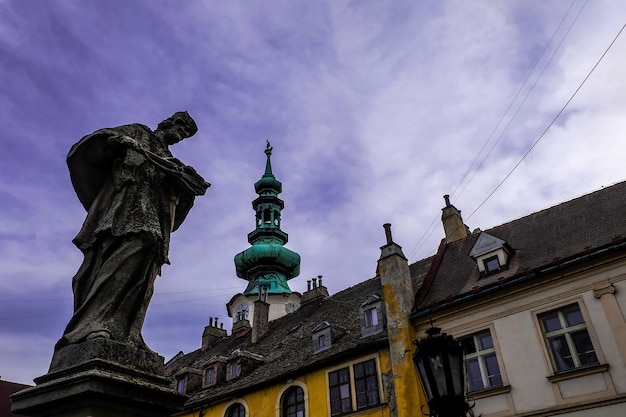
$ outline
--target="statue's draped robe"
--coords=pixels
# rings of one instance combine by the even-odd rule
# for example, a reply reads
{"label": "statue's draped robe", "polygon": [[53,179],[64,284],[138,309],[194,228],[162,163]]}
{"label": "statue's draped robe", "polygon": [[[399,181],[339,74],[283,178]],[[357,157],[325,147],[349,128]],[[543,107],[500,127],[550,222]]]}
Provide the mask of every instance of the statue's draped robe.
{"label": "statue's draped robe", "polygon": [[74,188],[88,212],[86,219],[74,242],[84,255],[84,260],[72,282],[74,294],[74,313],[57,347],[79,342],[87,338],[101,336],[147,349],[140,334],[153,289],[154,281],[163,263],[167,263],[170,235],[182,222],[193,203],[195,194],[175,181],[176,173],[164,171],[152,160],[172,157],[165,142],[147,127],[139,124],[133,124],[97,131],[84,138],[74,146],[68,155],[68,164]]}

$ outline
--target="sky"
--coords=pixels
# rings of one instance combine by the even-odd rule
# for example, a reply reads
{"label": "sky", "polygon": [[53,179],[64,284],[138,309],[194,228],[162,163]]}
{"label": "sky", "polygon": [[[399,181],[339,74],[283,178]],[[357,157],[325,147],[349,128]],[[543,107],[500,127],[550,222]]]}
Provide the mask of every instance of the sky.
{"label": "sky", "polygon": [[247,284],[235,275],[233,256],[248,247],[247,234],[254,229],[254,183],[263,175],[265,141],[271,141],[273,174],[283,183],[282,229],[290,236],[286,246],[302,256],[301,275],[289,281],[292,291],[305,292],[308,280],[321,274],[331,294],[374,276],[381,246],[385,243],[383,223],[391,222],[393,236],[411,263],[432,255],[443,236],[440,215],[447,193],[471,230],[495,226],[626,179],[624,160],[626,149],[626,34],[620,32],[626,22],[626,3],[621,0],[473,1],[333,1],[77,0],[0,0],[0,378],[24,384],[47,372],[54,346],[72,314],[71,280],[83,260],[81,252],[71,243],[86,215],[71,185],[65,159],[71,145],[97,129],[135,123],[155,126],[176,111],[187,110],[200,126],[196,136],[171,148],[174,155],[197,170],[212,184],[206,195],[197,199],[184,224],[172,236],[169,264],[157,280],[143,332],[147,345],[168,359],[180,351],[189,352],[200,347],[202,332],[210,317],[218,317],[228,331],[233,326],[224,305]]}

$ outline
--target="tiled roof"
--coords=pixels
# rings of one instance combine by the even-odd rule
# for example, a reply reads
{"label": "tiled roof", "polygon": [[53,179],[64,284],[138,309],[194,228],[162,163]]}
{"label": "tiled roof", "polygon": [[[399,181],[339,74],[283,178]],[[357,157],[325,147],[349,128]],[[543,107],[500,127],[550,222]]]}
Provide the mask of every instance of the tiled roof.
{"label": "tiled roof", "polygon": [[[187,405],[216,401],[234,393],[241,394],[245,391],[254,389],[273,380],[287,379],[306,372],[312,368],[319,369],[320,365],[331,363],[353,357],[359,350],[368,351],[374,350],[388,340],[386,331],[367,337],[361,338],[359,319],[359,306],[374,294],[382,294],[380,278],[376,277],[365,281],[326,298],[322,301],[304,306],[294,312],[269,323],[268,333],[255,344],[251,344],[251,333],[239,338],[237,334],[222,339],[205,351],[198,350],[186,355],[175,358],[166,364],[166,375],[171,378],[180,370],[186,367],[201,370],[208,360],[216,356],[228,356],[238,349],[242,351],[262,356],[262,362],[250,372],[230,381],[225,382],[204,390],[199,387],[188,393],[191,397]],[[328,349],[314,354],[312,342],[312,330],[325,321],[333,327],[347,332]]]}
{"label": "tiled roof", "polygon": [[511,246],[514,252],[510,258],[508,269],[481,278],[475,261],[469,254],[480,233],[476,233],[465,238],[445,245],[441,259],[435,273],[424,281],[425,287],[419,291],[416,310],[414,314],[464,298],[479,297],[483,290],[524,278],[529,279],[553,267],[566,265],[570,262],[588,256],[596,255],[605,250],[618,247],[626,242],[626,182],[617,184],[512,221],[485,231],[491,235],[504,240]]}

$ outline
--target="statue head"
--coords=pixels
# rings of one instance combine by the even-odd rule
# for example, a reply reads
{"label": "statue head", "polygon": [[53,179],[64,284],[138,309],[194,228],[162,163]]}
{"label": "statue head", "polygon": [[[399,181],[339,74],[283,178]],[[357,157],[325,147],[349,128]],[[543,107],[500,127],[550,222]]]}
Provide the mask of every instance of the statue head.
{"label": "statue head", "polygon": [[167,143],[172,144],[176,143],[183,139],[191,137],[198,131],[198,127],[192,117],[185,111],[183,112],[178,112],[158,124],[156,131],[158,132],[162,132]]}

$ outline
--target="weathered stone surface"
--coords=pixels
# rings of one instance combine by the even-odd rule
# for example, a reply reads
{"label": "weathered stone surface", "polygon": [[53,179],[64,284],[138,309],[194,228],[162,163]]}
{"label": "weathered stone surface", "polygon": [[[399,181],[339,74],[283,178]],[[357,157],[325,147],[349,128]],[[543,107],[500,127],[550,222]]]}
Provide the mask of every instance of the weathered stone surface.
{"label": "weathered stone surface", "polygon": [[162,264],[168,262],[170,235],[184,220],[196,196],[203,195],[209,185],[196,171],[172,156],[168,147],[196,133],[198,127],[187,112],[179,112],[162,122],[154,132],[144,125],[134,124],[99,130],[85,137],[71,148],[67,161],[73,185],[79,199],[87,211],[87,217],[73,243],[84,253],[84,260],[72,282],[74,297],[74,313],[55,349],[48,374],[35,379],[37,386],[12,395],[12,412],[34,417],[164,417],[181,410],[187,397],[174,391],[164,375],[164,359],[144,344],[141,332],[156,276],[160,273]]}
{"label": "weathered stone surface", "polygon": [[170,234],[180,226],[192,206],[195,197],[204,194],[209,185],[193,168],[185,165],[170,153],[169,147],[196,133],[198,127],[187,112],[179,112],[160,123],[155,131],[141,124],[132,124],[99,130],[83,138],[73,146],[68,155],[67,161],[73,185],[79,199],[87,211],[87,216],[74,242],[84,255],[84,260],[72,282],[74,297],[74,313],[56,347],[54,368],[73,365],[72,356],[63,352],[69,345],[79,344],[91,339],[107,339],[133,345],[141,351],[149,351],[141,335],[145,315],[153,292],[154,282],[163,264],[168,262]]}
{"label": "weathered stone surface", "polygon": [[18,392],[12,396],[12,412],[34,417],[51,417],[55,416],[72,417],[165,417],[181,409],[187,397],[172,390],[169,381],[165,378],[139,371],[133,367],[122,366],[98,359],[94,359],[83,364],[45,375],[36,379],[37,386]]}
{"label": "weathered stone surface", "polygon": [[150,374],[160,376],[164,375],[164,358],[153,351],[149,351],[138,349],[131,345],[103,338],[97,338],[84,341],[80,343],[68,345],[55,351],[49,370],[49,374],[64,370],[69,371],[71,367],[86,363],[97,359],[118,364],[128,368],[133,369]]}

